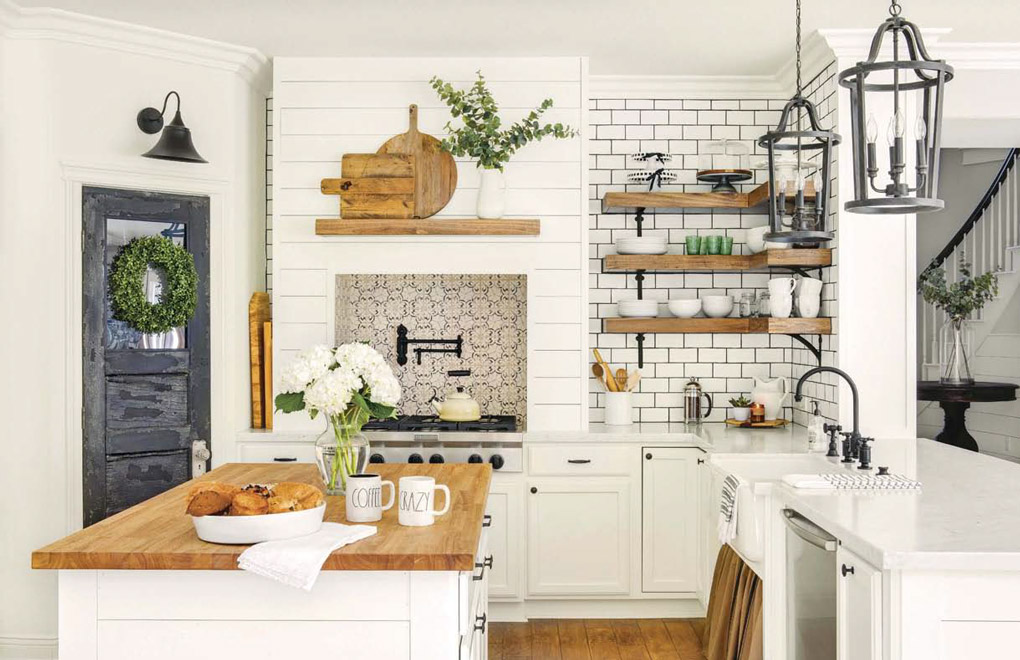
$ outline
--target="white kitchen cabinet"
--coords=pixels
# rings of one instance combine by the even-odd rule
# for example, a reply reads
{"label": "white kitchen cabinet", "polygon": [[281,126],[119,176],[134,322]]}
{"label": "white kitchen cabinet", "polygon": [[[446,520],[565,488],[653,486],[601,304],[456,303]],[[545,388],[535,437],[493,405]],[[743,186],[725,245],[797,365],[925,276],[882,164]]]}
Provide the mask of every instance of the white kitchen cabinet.
{"label": "white kitchen cabinet", "polygon": [[487,504],[486,515],[491,516],[488,544],[488,556],[492,556],[492,566],[488,570],[488,588],[490,597],[507,600],[519,600],[521,596],[520,577],[522,570],[523,534],[523,483],[520,475],[504,475],[494,473]]}
{"label": "white kitchen cabinet", "polygon": [[837,573],[837,640],[839,660],[881,660],[883,643],[882,572],[841,545],[837,551],[836,569]]}
{"label": "white kitchen cabinet", "polygon": [[642,492],[642,591],[646,593],[694,593],[698,585],[698,537],[699,519],[698,459],[704,455],[700,449],[692,448],[647,447],[643,450]]}
{"label": "white kitchen cabinet", "polygon": [[628,595],[630,591],[631,555],[631,479],[610,477],[533,478],[528,481],[527,504],[527,592],[532,596]]}

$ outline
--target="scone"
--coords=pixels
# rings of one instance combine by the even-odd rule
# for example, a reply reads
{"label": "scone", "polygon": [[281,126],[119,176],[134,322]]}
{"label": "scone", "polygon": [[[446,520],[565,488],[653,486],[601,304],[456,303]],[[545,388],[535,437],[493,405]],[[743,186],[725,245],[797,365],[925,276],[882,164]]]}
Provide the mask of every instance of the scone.
{"label": "scone", "polygon": [[248,491],[242,491],[234,496],[229,508],[229,515],[233,516],[252,515],[262,515],[268,513],[269,505],[268,499],[257,493]]}
{"label": "scone", "polygon": [[314,486],[308,484],[296,482],[280,482],[273,487],[273,495],[277,497],[292,499],[297,500],[297,505],[294,510],[302,510],[314,508],[322,504],[324,502],[322,491]]}
{"label": "scone", "polygon": [[212,490],[200,490],[193,495],[190,500],[187,507],[187,514],[194,516],[203,516],[220,514],[227,510],[231,505],[232,499],[229,495]]}
{"label": "scone", "polygon": [[276,496],[273,496],[268,499],[268,513],[273,514],[295,511],[298,504],[298,500]]}

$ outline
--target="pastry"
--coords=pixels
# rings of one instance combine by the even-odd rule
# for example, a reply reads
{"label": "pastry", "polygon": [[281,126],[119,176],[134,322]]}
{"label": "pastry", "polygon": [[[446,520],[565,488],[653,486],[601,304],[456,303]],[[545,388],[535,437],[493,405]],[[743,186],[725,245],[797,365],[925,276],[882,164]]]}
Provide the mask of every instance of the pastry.
{"label": "pastry", "polygon": [[232,484],[211,481],[209,482],[199,482],[190,489],[189,495],[189,499],[198,493],[204,491],[212,491],[225,494],[231,499],[236,493],[240,492],[241,488]]}
{"label": "pastry", "polygon": [[229,508],[229,515],[260,515],[268,513],[269,507],[269,499],[258,493],[245,490],[234,496]]}
{"label": "pastry", "polygon": [[295,511],[298,505],[298,501],[292,498],[286,498],[278,496],[273,496],[268,499],[268,513],[272,514]]}
{"label": "pastry", "polygon": [[302,510],[314,508],[322,504],[324,502],[322,491],[316,487],[308,484],[295,482],[282,482],[275,485],[273,489],[273,495],[279,497],[293,499],[297,501],[297,505],[294,510]]}
{"label": "pastry", "polygon": [[222,492],[218,492],[214,490],[200,490],[191,496],[190,500],[187,507],[187,514],[194,516],[203,516],[220,514],[226,511],[231,505],[232,497]]}

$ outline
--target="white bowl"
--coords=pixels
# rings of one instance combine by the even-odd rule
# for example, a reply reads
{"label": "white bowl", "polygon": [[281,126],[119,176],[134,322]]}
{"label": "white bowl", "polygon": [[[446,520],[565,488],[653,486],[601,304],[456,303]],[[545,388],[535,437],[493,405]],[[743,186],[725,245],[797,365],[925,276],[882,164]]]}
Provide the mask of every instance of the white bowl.
{"label": "white bowl", "polygon": [[733,309],[733,296],[727,295],[706,295],[701,298],[703,309],[706,315],[713,318],[721,318],[729,316]]}
{"label": "white bowl", "polygon": [[658,302],[654,300],[628,300],[618,302],[618,312],[621,317],[656,317],[658,314]]}
{"label": "white bowl", "polygon": [[644,236],[640,237],[628,237],[617,239],[616,244],[617,253],[622,254],[665,254],[667,251],[667,238],[659,236]]}
{"label": "white bowl", "polygon": [[252,544],[265,541],[292,538],[317,532],[321,527],[326,506],[324,503],[316,508],[283,513],[248,516],[191,516],[198,538],[208,542],[222,544]]}
{"label": "white bowl", "polygon": [[677,299],[668,301],[668,308],[671,314],[680,318],[691,318],[698,314],[702,308],[702,301],[699,299]]}
{"label": "white bowl", "polygon": [[770,250],[775,250],[788,249],[792,247],[792,244],[787,242],[765,241],[765,249]]}

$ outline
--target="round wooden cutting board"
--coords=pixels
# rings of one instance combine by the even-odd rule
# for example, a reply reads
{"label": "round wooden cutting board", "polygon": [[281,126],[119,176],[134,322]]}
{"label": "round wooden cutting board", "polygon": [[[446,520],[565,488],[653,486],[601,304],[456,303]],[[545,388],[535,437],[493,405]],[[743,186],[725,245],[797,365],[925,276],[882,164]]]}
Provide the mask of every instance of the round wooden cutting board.
{"label": "round wooden cutting board", "polygon": [[432,136],[418,131],[418,106],[413,104],[409,106],[409,130],[388,140],[378,149],[377,154],[407,154],[413,156],[414,162],[415,193],[414,218],[426,218],[434,215],[444,208],[451,198],[457,183],[457,168],[452,155],[442,149],[440,141]]}

